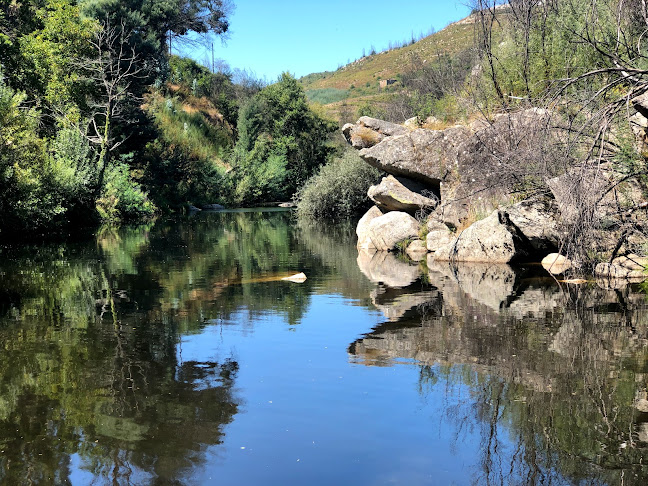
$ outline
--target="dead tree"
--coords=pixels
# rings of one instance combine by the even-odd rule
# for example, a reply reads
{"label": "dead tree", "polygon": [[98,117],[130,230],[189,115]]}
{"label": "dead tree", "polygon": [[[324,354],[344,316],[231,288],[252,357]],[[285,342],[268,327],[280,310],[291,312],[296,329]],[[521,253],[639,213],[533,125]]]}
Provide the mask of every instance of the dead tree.
{"label": "dead tree", "polygon": [[87,133],[87,140],[96,147],[98,158],[98,172],[96,194],[102,190],[106,170],[110,162],[111,154],[126,140],[126,136],[116,137],[114,125],[123,120],[128,108],[137,98],[131,88],[135,81],[144,77],[140,60],[131,42],[131,32],[127,30],[123,22],[117,26],[111,24],[109,19],[102,21],[102,28],[97,31],[92,44],[95,53],[92,58],[84,60],[84,69],[88,77],[93,83],[95,91],[91,108]]}

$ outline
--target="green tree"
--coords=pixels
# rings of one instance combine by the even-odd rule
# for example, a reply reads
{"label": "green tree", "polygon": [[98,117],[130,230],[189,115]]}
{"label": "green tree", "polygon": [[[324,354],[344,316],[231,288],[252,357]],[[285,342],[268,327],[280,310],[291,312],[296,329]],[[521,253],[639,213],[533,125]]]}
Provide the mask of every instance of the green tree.
{"label": "green tree", "polygon": [[332,149],[326,142],[328,135],[337,128],[336,124],[323,118],[310,109],[303,89],[289,73],[283,73],[276,84],[266,87],[250,100],[240,111],[238,125],[239,138],[235,150],[234,161],[235,179],[238,183],[236,198],[239,202],[251,202],[270,199],[291,197],[297,190],[326,160]]}
{"label": "green tree", "polygon": [[78,123],[83,113],[88,111],[88,99],[95,87],[85,74],[85,67],[82,61],[93,56],[92,41],[101,28],[97,22],[83,17],[78,6],[66,0],[48,0],[43,8],[37,10],[36,14],[43,27],[23,36],[20,40],[23,56],[31,61],[35,77],[38,81],[39,90],[47,104],[57,113],[64,114],[72,123]]}

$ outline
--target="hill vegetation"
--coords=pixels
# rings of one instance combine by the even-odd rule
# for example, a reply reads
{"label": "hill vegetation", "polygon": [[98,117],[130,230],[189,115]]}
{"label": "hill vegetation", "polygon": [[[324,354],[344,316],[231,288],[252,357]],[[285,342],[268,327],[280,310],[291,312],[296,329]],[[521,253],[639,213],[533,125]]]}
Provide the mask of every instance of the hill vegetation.
{"label": "hill vegetation", "polygon": [[[376,52],[373,48],[358,59],[332,72],[313,73],[299,79],[310,101],[327,106],[327,111],[333,116],[347,122],[363,114],[377,114],[386,117],[384,108],[395,95],[403,91],[403,76],[428,64],[433,64],[442,58],[453,57],[473,47],[476,16],[470,16],[465,19],[451,24],[442,30],[418,39],[390,44],[389,48],[381,52]],[[397,79],[397,83],[387,88],[380,88],[380,80]]]}

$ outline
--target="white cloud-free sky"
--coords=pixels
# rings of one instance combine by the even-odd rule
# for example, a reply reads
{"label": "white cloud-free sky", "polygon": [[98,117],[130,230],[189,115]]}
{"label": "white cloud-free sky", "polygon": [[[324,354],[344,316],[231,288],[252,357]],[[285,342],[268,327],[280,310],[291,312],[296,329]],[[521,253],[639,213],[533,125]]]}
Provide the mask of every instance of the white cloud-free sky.
{"label": "white cloud-free sky", "polygon": [[[214,54],[217,59],[223,59],[233,68],[246,69],[273,82],[281,72],[287,71],[298,77],[314,72],[331,71],[361,56],[364,49],[368,55],[372,45],[379,51],[387,47],[390,42],[401,42],[422,33],[426,34],[432,29],[438,31],[447,25],[468,15],[470,8],[462,0],[372,0],[355,1],[343,0],[316,1],[310,0],[235,0],[235,9],[230,18],[231,29],[226,44],[222,45],[217,39],[214,43]],[[202,62],[211,59],[211,51],[203,46],[184,47],[181,53]]]}

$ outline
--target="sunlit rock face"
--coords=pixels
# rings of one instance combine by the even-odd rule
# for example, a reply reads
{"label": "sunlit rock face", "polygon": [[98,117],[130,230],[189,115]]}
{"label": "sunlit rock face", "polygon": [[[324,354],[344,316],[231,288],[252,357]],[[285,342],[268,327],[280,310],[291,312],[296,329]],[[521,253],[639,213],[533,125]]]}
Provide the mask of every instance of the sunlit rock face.
{"label": "sunlit rock face", "polygon": [[513,151],[521,152],[530,151],[539,141],[531,135],[546,125],[551,117],[549,112],[535,108],[496,117],[489,123],[479,121],[465,126],[459,125],[437,130],[398,125],[366,117],[360,118],[356,124],[348,124],[343,127],[343,133],[348,143],[360,151],[360,156],[369,164],[394,176],[402,176],[425,184],[441,197],[437,211],[437,218],[452,226],[458,227],[468,218],[471,211],[489,212],[508,199],[506,183],[512,173],[520,165],[512,159]]}
{"label": "sunlit rock face", "polygon": [[369,188],[367,195],[377,206],[386,211],[403,211],[413,214],[422,209],[430,210],[437,206],[439,199],[438,195],[429,187],[416,181],[400,176],[399,177],[388,175],[382,179],[380,183]]}
{"label": "sunlit rock face", "polygon": [[410,239],[417,239],[420,231],[420,223],[410,215],[403,212],[394,211],[383,214],[377,207],[373,207],[365,214],[358,224],[357,230],[358,240],[357,245],[359,249],[383,251],[389,251],[395,249],[397,243]]}

